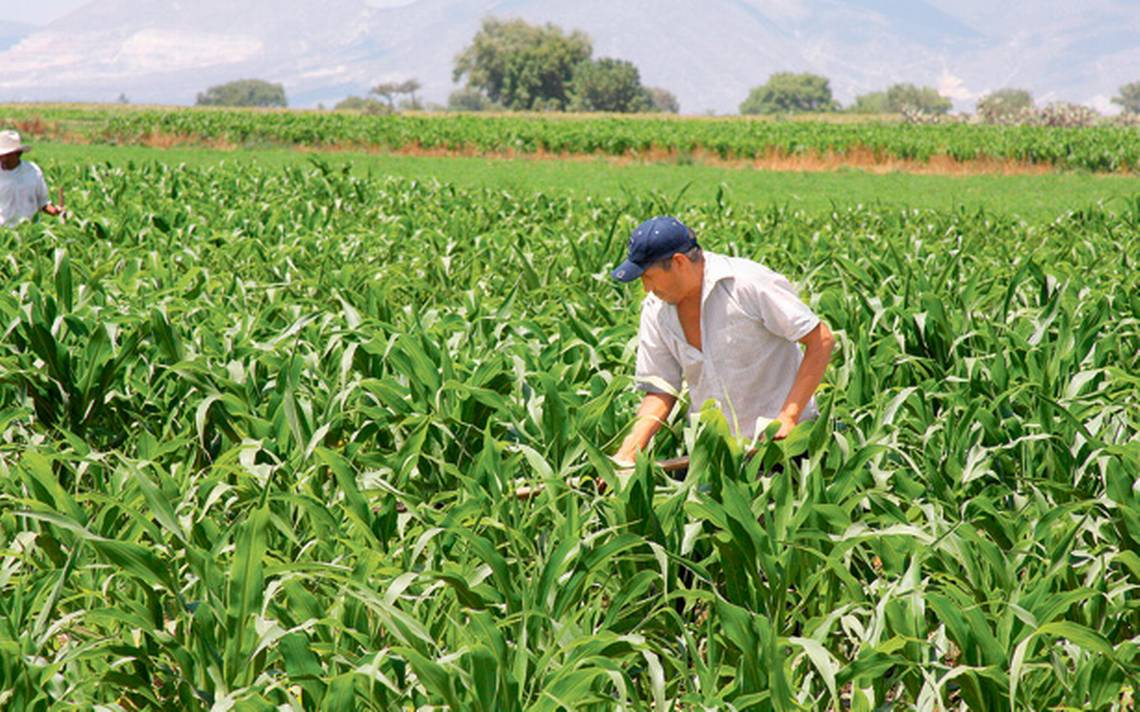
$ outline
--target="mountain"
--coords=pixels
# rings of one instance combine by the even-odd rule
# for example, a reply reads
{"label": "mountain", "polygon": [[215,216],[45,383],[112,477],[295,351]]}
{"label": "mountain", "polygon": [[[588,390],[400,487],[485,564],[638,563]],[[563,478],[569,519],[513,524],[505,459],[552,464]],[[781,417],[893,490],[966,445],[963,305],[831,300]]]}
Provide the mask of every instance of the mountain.
{"label": "mountain", "polygon": [[0,101],[57,99],[110,101],[123,92],[137,102],[187,104],[210,85],[238,78],[258,78],[284,83],[292,106],[329,104],[383,81],[419,78],[425,100],[443,103],[452,88],[452,59],[471,39],[485,16],[517,17],[586,31],[594,40],[594,55],[629,59],[640,68],[644,84],[665,87],[677,95],[686,113],[734,113],[750,89],[776,71],[812,71],[829,77],[837,98],[848,103],[854,96],[902,81],[936,86],[964,111],[984,92],[1010,85],[1031,90],[1039,102],[1067,99],[1110,111],[1109,99],[1122,84],[1140,79],[1140,4],[1132,0],[1086,0],[1078,4],[1053,0],[792,0],[394,0],[96,0],[36,31],[16,33],[19,40],[5,49],[0,39]]}

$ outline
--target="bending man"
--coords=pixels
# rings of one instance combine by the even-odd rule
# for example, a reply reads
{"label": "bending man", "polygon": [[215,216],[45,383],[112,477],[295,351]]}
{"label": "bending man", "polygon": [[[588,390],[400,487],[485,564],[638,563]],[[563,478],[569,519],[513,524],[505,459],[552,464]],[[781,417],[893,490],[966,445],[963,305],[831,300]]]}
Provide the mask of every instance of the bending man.
{"label": "bending man", "polygon": [[661,216],[645,221],[631,234],[627,259],[612,272],[614,278],[625,283],[640,278],[647,293],[641,311],[636,371],[638,386],[646,392],[634,425],[614,459],[627,464],[644,448],[672,411],[683,381],[688,385],[693,410],[697,412],[708,399],[715,400],[736,436],[755,438],[775,419],[781,422],[776,438],[784,438],[798,422],[818,415],[813,396],[825,370],[835,342],[830,329],[802,302],[787,278],[755,262],[702,251],[693,232],[674,217]]}

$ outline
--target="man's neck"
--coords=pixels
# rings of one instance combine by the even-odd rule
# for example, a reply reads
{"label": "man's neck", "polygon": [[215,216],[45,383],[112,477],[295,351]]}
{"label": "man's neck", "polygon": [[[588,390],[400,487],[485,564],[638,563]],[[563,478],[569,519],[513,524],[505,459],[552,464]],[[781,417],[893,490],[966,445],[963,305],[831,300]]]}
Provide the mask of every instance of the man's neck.
{"label": "man's neck", "polygon": [[694,280],[694,285],[677,304],[678,308],[686,308],[699,307],[703,290],[704,270],[704,261],[692,265],[695,271]]}

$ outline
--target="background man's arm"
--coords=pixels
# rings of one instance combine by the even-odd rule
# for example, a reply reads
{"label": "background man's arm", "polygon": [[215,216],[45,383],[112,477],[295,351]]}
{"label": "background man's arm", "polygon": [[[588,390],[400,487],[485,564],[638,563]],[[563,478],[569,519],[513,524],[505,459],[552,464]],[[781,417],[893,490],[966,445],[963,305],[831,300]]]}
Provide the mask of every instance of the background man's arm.
{"label": "background man's arm", "polygon": [[40,210],[46,214],[54,216],[59,215],[62,211],[62,207],[58,206],[51,202],[49,192],[45,181],[41,175],[36,191],[36,196],[37,200],[40,205]]}
{"label": "background man's arm", "polygon": [[795,426],[819,384],[831,356],[835,341],[829,328],[822,320],[812,331],[798,341],[806,347],[804,356],[790,391],[778,417],[781,422],[781,427],[775,437],[779,439],[786,437]]}
{"label": "background man's arm", "polygon": [[640,406],[633,427],[624,440],[614,459],[621,463],[632,463],[636,458],[638,452],[646,447],[652,437],[667,419],[677,400],[675,396],[662,393],[647,393]]}

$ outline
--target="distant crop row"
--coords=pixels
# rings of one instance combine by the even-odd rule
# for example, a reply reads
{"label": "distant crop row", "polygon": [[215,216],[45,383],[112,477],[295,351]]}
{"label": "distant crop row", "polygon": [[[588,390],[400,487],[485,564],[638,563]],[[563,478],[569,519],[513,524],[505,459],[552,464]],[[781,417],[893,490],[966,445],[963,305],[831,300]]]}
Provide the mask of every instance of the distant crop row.
{"label": "distant crop row", "polygon": [[369,116],[338,113],[303,113],[240,111],[45,109],[9,106],[0,111],[0,120],[36,126],[49,132],[60,124],[75,126],[90,140],[131,143],[169,137],[243,145],[262,144],[468,151],[483,153],[553,153],[650,156],[660,153],[687,155],[702,152],[725,159],[753,159],[771,156],[840,155],[870,152],[877,160],[900,159],[923,162],[940,155],[959,161],[988,159],[1048,165],[1063,169],[1115,172],[1140,170],[1140,127],[1067,128],[1035,126],[919,125],[880,123],[772,122],[736,118],[696,119],[629,117],[579,117],[442,115]]}
{"label": "distant crop row", "polygon": [[[586,710],[665,709],[1128,709],[1140,668],[1140,382],[1139,203],[1113,213],[1095,208],[1034,225],[983,213],[856,209],[815,214],[759,208],[730,197],[676,206],[710,249],[756,257],[798,281],[842,344],[820,394],[822,417],[747,461],[715,416],[694,427],[679,419],[655,443],[657,456],[674,455],[687,439],[693,468],[679,481],[646,464],[621,477],[604,456],[621,437],[637,401],[630,379],[639,290],[608,279],[628,231],[643,216],[671,209],[651,194],[605,199],[461,190],[427,181],[361,178],[320,166],[301,169],[76,166],[48,168],[68,186],[72,221],[31,223],[0,233],[0,696],[7,709],[94,708]],[[519,484],[545,487],[531,502],[515,498]]]}

